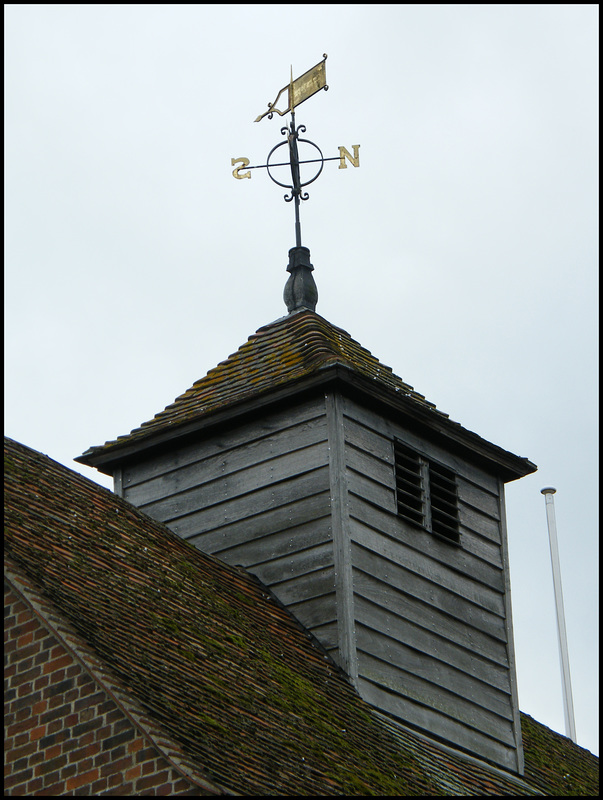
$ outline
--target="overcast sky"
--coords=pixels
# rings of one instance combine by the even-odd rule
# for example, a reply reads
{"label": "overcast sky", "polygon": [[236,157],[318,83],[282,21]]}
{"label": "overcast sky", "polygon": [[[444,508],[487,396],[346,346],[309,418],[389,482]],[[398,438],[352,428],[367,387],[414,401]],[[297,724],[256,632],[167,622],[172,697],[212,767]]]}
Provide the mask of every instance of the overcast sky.
{"label": "overcast sky", "polygon": [[287,82],[316,64],[326,52],[328,86],[297,109],[297,121],[328,158],[360,143],[360,167],[341,170],[328,161],[301,209],[302,242],[310,248],[319,294],[317,312],[346,331],[462,426],[539,465],[539,472],[507,486],[508,527],[520,708],[559,732],[565,733],[552,581],[543,487],[554,488],[578,743],[598,754],[598,285],[597,139],[598,6],[593,4],[287,5],[7,4],[5,8],[5,433],[109,487],[107,478],[71,460],[89,447],[124,434],[153,416],[261,327],[287,313],[282,298],[289,248],[295,244],[292,206],[261,169],[249,181],[233,179],[231,157],[248,157],[251,164],[263,164],[287,118],[254,120]]}

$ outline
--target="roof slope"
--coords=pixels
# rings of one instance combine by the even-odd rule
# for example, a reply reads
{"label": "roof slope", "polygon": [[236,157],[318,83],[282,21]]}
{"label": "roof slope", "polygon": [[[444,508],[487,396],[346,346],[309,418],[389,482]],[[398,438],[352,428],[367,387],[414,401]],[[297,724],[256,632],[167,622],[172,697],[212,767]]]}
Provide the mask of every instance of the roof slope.
{"label": "roof slope", "polygon": [[[409,397],[434,412],[437,408],[397,376],[357,342],[345,330],[336,327],[314,312],[304,309],[262,327],[236,351],[210,371],[151,420],[118,439],[90,449],[85,455],[109,448],[115,444],[137,440],[273,391],[279,387],[296,382],[326,367],[339,364],[377,381],[382,385]],[[437,411],[444,419],[449,416]]]}
{"label": "roof slope", "polygon": [[109,454],[116,454],[128,447],[162,437],[175,435],[186,426],[257,399],[264,398],[288,387],[300,387],[312,377],[326,376],[328,370],[337,367],[352,377],[358,386],[360,381],[373,392],[379,392],[396,406],[421,418],[440,430],[445,430],[468,441],[470,446],[487,447],[490,455],[508,462],[514,478],[535,471],[536,467],[527,460],[507,452],[465,429],[416,391],[342,329],[335,326],[314,312],[303,309],[262,327],[236,351],[210,371],[151,420],[145,422],[130,433],[102,445],[89,448],[77,461],[99,467]]}
{"label": "roof slope", "polygon": [[[249,574],[202,553],[109,491],[19,443],[5,438],[5,554],[36,586],[152,719],[157,729],[179,745],[186,763],[206,779],[234,793],[291,795],[366,794],[397,795],[557,793],[567,769],[572,787],[592,787],[596,758],[534,722],[524,750],[529,775],[536,777],[533,790],[513,777],[463,759],[405,730],[396,736],[377,718],[329,658],[282,606]],[[551,747],[565,759],[560,773],[557,757],[545,767]]]}

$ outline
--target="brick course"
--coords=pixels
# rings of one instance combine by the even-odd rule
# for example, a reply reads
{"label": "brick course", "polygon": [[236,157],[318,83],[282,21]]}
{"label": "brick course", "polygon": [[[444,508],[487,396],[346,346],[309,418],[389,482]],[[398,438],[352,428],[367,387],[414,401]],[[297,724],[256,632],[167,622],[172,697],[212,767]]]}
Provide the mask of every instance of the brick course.
{"label": "brick course", "polygon": [[5,796],[75,796],[86,795],[203,796],[207,793],[178,772],[134,725],[122,710],[11,588],[5,584]]}

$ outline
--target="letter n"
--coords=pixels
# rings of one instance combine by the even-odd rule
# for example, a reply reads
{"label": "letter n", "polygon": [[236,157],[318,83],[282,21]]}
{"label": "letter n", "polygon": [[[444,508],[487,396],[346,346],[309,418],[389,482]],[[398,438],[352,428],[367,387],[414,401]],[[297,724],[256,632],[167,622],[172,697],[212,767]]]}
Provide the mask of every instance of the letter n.
{"label": "letter n", "polygon": [[346,157],[351,163],[355,167],[359,167],[359,149],[360,145],[353,145],[354,156],[352,156],[346,148],[342,146],[338,147],[340,154],[340,160],[339,169],[347,168],[347,164],[345,162]]}

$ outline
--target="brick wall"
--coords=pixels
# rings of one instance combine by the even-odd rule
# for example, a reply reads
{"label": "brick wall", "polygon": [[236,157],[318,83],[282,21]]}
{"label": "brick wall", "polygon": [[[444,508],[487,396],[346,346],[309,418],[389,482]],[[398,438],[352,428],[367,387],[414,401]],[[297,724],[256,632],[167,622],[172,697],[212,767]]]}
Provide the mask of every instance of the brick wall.
{"label": "brick wall", "polygon": [[42,625],[38,618],[10,587],[5,586],[5,795],[24,796],[136,795],[157,796],[201,796],[207,793],[180,775],[140,732],[111,698],[94,680],[53,634]]}

